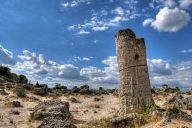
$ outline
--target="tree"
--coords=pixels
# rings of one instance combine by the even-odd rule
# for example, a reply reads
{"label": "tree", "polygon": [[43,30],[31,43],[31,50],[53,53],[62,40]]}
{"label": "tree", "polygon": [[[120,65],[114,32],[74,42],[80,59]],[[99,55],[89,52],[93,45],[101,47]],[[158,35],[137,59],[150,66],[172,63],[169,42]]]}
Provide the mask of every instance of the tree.
{"label": "tree", "polygon": [[26,76],[21,74],[20,76],[19,74],[19,83],[26,83],[27,85],[28,80]]}
{"label": "tree", "polygon": [[179,91],[180,91],[180,89],[177,85],[176,87],[176,90]]}
{"label": "tree", "polygon": [[67,87],[58,83],[56,83],[55,87],[52,89],[67,89]]}
{"label": "tree", "polygon": [[37,80],[36,85],[37,86],[39,86],[39,82]]}
{"label": "tree", "polygon": [[3,75],[8,75],[11,71],[9,67],[4,66],[0,66],[0,74]]}

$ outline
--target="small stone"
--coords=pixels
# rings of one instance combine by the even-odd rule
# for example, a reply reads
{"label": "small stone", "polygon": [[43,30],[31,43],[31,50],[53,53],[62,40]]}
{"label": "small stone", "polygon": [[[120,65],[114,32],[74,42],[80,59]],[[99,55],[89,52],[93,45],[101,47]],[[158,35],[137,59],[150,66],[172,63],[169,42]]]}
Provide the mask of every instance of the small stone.
{"label": "small stone", "polygon": [[100,108],[100,106],[96,104],[95,103],[95,108]]}
{"label": "small stone", "polygon": [[22,107],[20,102],[18,101],[13,101],[12,104],[13,107]]}
{"label": "small stone", "polygon": [[19,115],[21,113],[17,110],[12,110],[11,109],[10,114],[16,115]]}
{"label": "small stone", "polygon": [[10,119],[10,123],[13,124],[14,123],[12,119]]}
{"label": "small stone", "polygon": [[78,100],[76,98],[72,97],[69,99],[72,103],[78,103]]}
{"label": "small stone", "polygon": [[95,96],[94,101],[100,101],[101,99],[96,97]]}
{"label": "small stone", "polygon": [[87,110],[82,111],[85,113],[89,112],[89,110],[85,109]]}

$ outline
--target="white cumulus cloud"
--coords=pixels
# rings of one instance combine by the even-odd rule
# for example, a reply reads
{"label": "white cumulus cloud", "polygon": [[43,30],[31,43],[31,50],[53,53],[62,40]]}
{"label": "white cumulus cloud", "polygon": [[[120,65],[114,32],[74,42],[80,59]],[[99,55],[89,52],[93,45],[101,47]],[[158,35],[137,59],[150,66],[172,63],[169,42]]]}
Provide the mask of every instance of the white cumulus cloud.
{"label": "white cumulus cloud", "polygon": [[0,46],[0,64],[8,64],[12,65],[15,64],[15,60],[13,58],[13,53],[10,51],[6,49],[1,45]]}
{"label": "white cumulus cloud", "polygon": [[[100,31],[104,31],[110,29],[110,28],[119,26],[123,22],[131,20],[141,16],[141,12],[137,11],[139,10],[137,6],[138,3],[140,3],[136,0],[120,0],[121,4],[122,2],[124,6],[118,6],[113,8],[101,9],[100,11],[92,9],[91,13],[93,13],[89,16],[90,18],[84,20],[83,23],[75,24],[73,24],[67,27],[68,30],[73,31],[77,31],[80,35],[81,30],[87,30],[90,32],[93,31],[93,32]],[[83,31],[82,32],[82,34],[88,34]]]}
{"label": "white cumulus cloud", "polygon": [[89,34],[91,33],[89,31],[81,30],[80,30],[78,34],[82,35]]}
{"label": "white cumulus cloud", "polygon": [[145,19],[142,24],[144,27],[145,27],[150,24],[154,21],[152,18],[148,18],[150,19]]}
{"label": "white cumulus cloud", "polygon": [[180,6],[182,8],[188,9],[192,4],[192,0],[179,0]]}
{"label": "white cumulus cloud", "polygon": [[145,26],[149,24],[150,24],[150,26],[159,31],[162,32],[162,31],[167,32],[176,32],[178,31],[187,25],[190,20],[190,17],[188,13],[184,10],[178,9],[180,8],[175,8],[171,9],[167,7],[163,7],[165,8],[160,9],[159,13],[156,15],[156,19],[152,20],[153,19],[147,19],[143,22],[143,26]]}
{"label": "white cumulus cloud", "polygon": [[64,8],[71,8],[76,7],[82,4],[90,4],[91,2],[91,0],[71,0],[73,1],[69,1],[61,3],[61,6]]}
{"label": "white cumulus cloud", "polygon": [[36,77],[41,77],[41,79],[45,79],[48,77],[56,78],[59,79],[68,80],[72,79],[76,80],[80,80],[84,79],[80,76],[79,68],[71,64],[60,64],[51,60],[49,60],[47,61],[44,56],[45,55],[39,54],[37,54],[33,52],[27,51],[29,50],[24,50],[22,55],[17,56],[21,59],[21,62],[18,62],[12,67],[13,71],[20,73],[23,73],[30,77],[36,79],[33,77],[38,76]]}
{"label": "white cumulus cloud", "polygon": [[172,68],[170,64],[166,61],[161,59],[151,59],[153,60],[148,59],[147,62],[148,62],[149,72],[150,72],[152,76],[171,75],[172,73]]}
{"label": "white cumulus cloud", "polygon": [[78,57],[74,57],[74,61],[84,61],[88,62],[91,61],[92,57],[82,57],[76,56]]}
{"label": "white cumulus cloud", "polygon": [[188,50],[183,50],[179,52],[181,53],[192,53],[192,49],[186,49]]}
{"label": "white cumulus cloud", "polygon": [[91,81],[89,82],[96,83],[97,83],[101,85],[107,85],[105,86],[109,85],[107,86],[117,87],[118,83],[118,70],[117,65],[116,56],[109,56],[108,58],[102,61],[102,63],[106,65],[104,68],[105,69],[101,69],[96,67],[91,66],[84,68],[81,69],[80,74],[85,77],[86,77]]}
{"label": "white cumulus cloud", "polygon": [[[86,67],[80,68],[72,64],[60,64],[51,60],[46,59],[43,54],[37,54],[33,52],[27,50],[23,50],[22,55],[19,55],[20,61],[16,62],[16,64],[10,66],[13,72],[20,73],[26,75],[33,81],[40,81],[47,84],[51,85],[57,82],[61,82],[67,85],[78,85],[86,83],[92,86],[96,87],[101,86],[109,88],[114,88],[118,87],[118,67],[117,60],[116,56],[110,56],[100,62],[104,64],[104,67],[99,68],[99,67],[90,66]],[[184,89],[187,88],[191,88],[192,78],[192,61],[184,61],[172,64],[165,60],[161,59],[147,59],[150,78],[151,84],[152,86],[156,86],[164,84],[168,84],[172,86],[178,86]],[[11,59],[13,58],[13,53],[9,51],[1,46],[0,49],[0,54]],[[89,61],[88,57],[78,57],[83,61]],[[180,52],[182,53],[187,53],[191,52],[191,48],[187,50]]]}
{"label": "white cumulus cloud", "polygon": [[123,15],[124,15],[124,11],[122,7],[117,7],[111,11],[112,14]]}

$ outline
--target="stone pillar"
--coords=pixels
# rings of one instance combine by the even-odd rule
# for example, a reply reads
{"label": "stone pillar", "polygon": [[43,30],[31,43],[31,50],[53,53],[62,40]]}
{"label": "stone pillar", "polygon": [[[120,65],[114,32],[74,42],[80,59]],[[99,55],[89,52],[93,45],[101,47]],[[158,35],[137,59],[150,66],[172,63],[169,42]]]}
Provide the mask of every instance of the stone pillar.
{"label": "stone pillar", "polygon": [[146,56],[146,50],[145,43],[143,38],[137,39],[135,33],[130,29],[122,29],[117,32],[115,36],[116,48],[117,60],[118,64],[119,76],[120,85],[119,89],[120,107],[120,114],[123,115],[128,113],[140,109],[142,109],[147,106],[153,105],[154,103],[151,92],[148,70]]}

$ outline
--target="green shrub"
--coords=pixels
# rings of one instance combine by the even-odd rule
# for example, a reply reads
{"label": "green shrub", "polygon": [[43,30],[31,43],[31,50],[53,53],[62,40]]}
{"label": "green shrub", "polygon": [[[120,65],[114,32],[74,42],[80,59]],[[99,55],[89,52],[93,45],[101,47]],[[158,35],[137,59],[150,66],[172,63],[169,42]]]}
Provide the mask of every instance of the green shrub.
{"label": "green shrub", "polygon": [[56,83],[55,87],[52,89],[67,89],[67,87],[63,85]]}
{"label": "green shrub", "polygon": [[27,83],[28,81],[26,76],[21,74],[22,75],[17,76],[19,77],[19,83]]}
{"label": "green shrub", "polygon": [[9,67],[4,66],[0,66],[0,74],[3,75],[8,75],[11,71]]}
{"label": "green shrub", "polygon": [[37,81],[35,86],[38,87],[39,86],[39,82]]}
{"label": "green shrub", "polygon": [[175,89],[178,91],[180,91],[180,89],[177,85]]}

